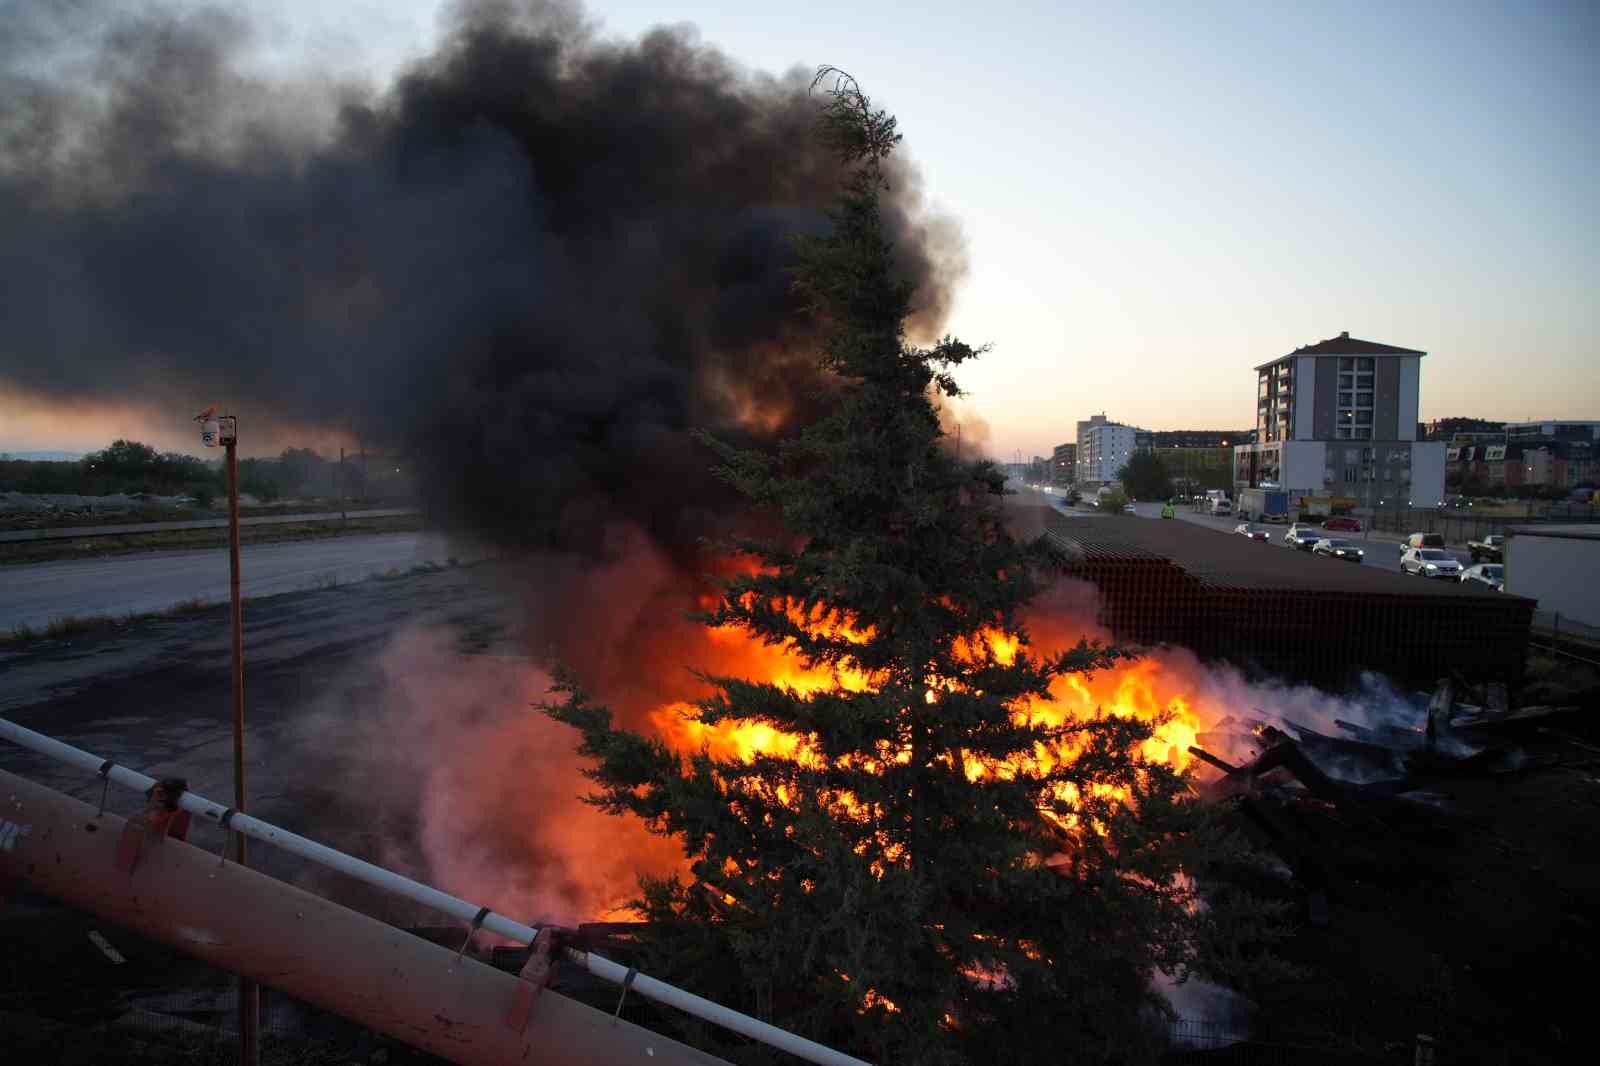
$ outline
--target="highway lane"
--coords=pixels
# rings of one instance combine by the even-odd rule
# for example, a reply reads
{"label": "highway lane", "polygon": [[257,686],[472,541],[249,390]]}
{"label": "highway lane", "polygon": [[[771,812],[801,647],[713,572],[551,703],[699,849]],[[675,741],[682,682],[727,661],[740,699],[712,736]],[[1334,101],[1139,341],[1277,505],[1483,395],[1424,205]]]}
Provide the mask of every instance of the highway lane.
{"label": "highway lane", "polygon": [[[184,601],[225,602],[229,595],[229,562],[225,547],[190,551],[158,552],[0,567],[0,633],[24,625],[38,628],[64,616],[118,615],[162,610]],[[241,556],[241,584],[247,598],[359,580],[371,575],[424,562],[442,550],[434,540],[415,532],[326,538],[244,546]]]}

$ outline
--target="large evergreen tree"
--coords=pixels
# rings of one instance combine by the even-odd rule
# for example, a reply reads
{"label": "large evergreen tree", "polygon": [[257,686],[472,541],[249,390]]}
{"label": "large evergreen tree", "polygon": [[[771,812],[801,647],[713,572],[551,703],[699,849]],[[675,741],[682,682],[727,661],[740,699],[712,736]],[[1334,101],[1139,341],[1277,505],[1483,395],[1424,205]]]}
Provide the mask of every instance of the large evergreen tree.
{"label": "large evergreen tree", "polygon": [[[568,681],[548,712],[581,730],[599,805],[681,838],[699,882],[647,881],[641,907],[650,923],[651,972],[825,1042],[883,1062],[1052,1062],[1127,1057],[1147,1024],[1152,970],[1182,965],[1207,938],[1184,871],[1184,828],[1193,815],[1180,774],[1140,755],[1154,724],[1105,715],[1054,726],[1027,712],[1059,675],[1105,668],[1126,653],[1088,643],[1051,655],[1034,650],[1017,613],[1038,590],[1047,549],[1008,536],[998,506],[1004,478],[991,464],[959,462],[942,438],[935,401],[959,392],[950,371],[981,352],[949,337],[929,349],[909,344],[904,329],[912,294],[897,278],[878,203],[898,136],[894,117],[873,108],[851,79],[825,69],[831,90],[819,124],[849,171],[826,234],[799,240],[798,286],[829,331],[820,361],[840,382],[831,412],[770,455],[717,447],[724,476],[755,502],[779,512],[792,539],[738,545],[760,565],[726,584],[707,625],[736,626],[839,678],[834,688],[803,696],[780,686],[718,676],[697,714],[702,722],[756,721],[801,738],[796,751],[731,761],[676,753],[659,741],[613,727],[610,714]],[[759,1049],[718,1046],[714,1033],[689,1033],[724,1054],[759,1061]]]}

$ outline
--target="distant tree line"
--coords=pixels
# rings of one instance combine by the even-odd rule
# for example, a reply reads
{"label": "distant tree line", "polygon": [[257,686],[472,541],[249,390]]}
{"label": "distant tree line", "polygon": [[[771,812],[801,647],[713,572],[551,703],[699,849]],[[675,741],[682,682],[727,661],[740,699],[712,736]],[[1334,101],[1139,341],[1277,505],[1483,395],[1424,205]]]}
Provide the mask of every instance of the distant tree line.
{"label": "distant tree line", "polygon": [[[226,492],[225,472],[220,459],[209,461],[176,452],[163,452],[138,441],[119,440],[76,461],[37,461],[0,458],[0,491],[40,494],[192,496],[203,506]],[[359,494],[362,473],[353,463],[341,474],[339,463],[325,459],[310,448],[287,448],[277,458],[249,458],[239,460],[240,492],[263,501],[299,496],[337,497]]]}

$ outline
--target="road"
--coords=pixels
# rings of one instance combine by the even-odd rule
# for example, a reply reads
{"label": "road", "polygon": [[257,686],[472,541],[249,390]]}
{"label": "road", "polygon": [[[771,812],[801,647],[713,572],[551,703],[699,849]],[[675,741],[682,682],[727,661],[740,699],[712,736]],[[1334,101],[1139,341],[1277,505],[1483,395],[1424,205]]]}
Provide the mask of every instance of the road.
{"label": "road", "polygon": [[[1401,545],[1393,534],[1372,533],[1364,538],[1362,534],[1338,533],[1331,535],[1355,541],[1363,547],[1365,553],[1362,565],[1400,574]],[[1196,525],[1229,533],[1240,523],[1235,516],[1214,516],[1193,511],[1179,504],[1176,510],[1177,518]],[[1255,527],[1269,531],[1271,546],[1277,550],[1294,550],[1282,541],[1287,524],[1252,523]],[[1135,505],[1137,513],[1144,518],[1159,519],[1161,503],[1140,503]],[[1471,565],[1470,557],[1466,552],[1447,549],[1465,565]]]}
{"label": "road", "polygon": [[[60,617],[155,612],[184,601],[225,602],[229,595],[229,566],[226,548],[164,552],[9,566],[0,570],[0,633],[21,626],[41,627]],[[417,532],[316,539],[245,546],[241,556],[241,581],[245,597],[257,597],[356,580],[423,562],[431,548]]]}
{"label": "road", "polygon": [[[1343,533],[1335,535],[1360,542],[1365,552],[1363,565],[1400,574],[1401,545],[1395,534],[1375,533],[1368,535]],[[1184,505],[1177,505],[1176,519],[1204,528],[1230,534],[1240,521],[1234,516],[1214,516],[1196,512]],[[1052,507],[1077,516],[1100,516],[1093,508],[1065,508],[1060,497],[1046,496],[1024,489],[1030,495],[1036,495],[1040,501],[1047,501]],[[1266,529],[1270,533],[1272,550],[1294,550],[1281,541],[1287,525],[1252,523],[1258,528]],[[1160,520],[1161,502],[1142,502],[1135,504],[1135,512],[1140,518]],[[1471,564],[1469,553],[1453,549],[1446,549],[1466,566]]]}

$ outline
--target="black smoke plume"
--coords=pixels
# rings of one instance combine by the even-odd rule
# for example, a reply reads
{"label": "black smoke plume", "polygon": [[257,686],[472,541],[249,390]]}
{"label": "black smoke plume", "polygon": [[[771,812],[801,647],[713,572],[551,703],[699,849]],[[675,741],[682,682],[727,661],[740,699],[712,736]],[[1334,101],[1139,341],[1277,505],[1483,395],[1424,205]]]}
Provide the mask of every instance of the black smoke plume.
{"label": "black smoke plume", "polygon": [[[812,132],[818,105],[801,70],[779,78],[746,73],[684,29],[660,29],[631,44],[604,40],[571,6],[458,6],[438,49],[377,91],[249,74],[252,27],[225,11],[75,4],[8,5],[0,49],[0,388],[40,398],[102,399],[166,409],[218,398],[255,420],[341,430],[406,451],[423,472],[423,493],[441,516],[499,543],[586,553],[619,521],[670,548],[713,529],[727,507],[689,430],[771,438],[818,403],[815,331],[790,292],[788,234],[823,228],[840,169]],[[888,209],[924,333],[941,323],[961,257],[948,227],[922,214],[914,172],[899,169]]]}

